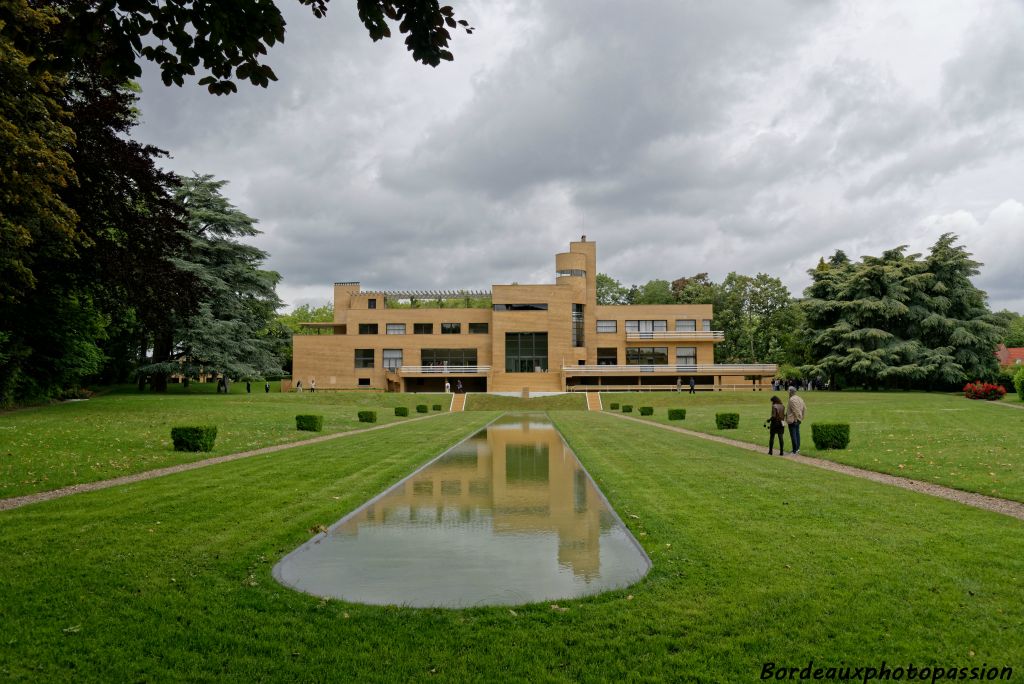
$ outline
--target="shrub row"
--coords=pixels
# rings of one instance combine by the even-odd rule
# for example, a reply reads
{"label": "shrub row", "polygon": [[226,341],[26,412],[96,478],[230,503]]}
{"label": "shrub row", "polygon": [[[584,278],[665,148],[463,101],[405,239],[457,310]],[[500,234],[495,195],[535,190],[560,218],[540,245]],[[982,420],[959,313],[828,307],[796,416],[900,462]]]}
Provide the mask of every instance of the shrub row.
{"label": "shrub row", "polygon": [[1005,388],[1000,385],[977,381],[978,382],[966,384],[963,389],[965,398],[979,400],[999,400],[1003,398],[1006,393]]}
{"label": "shrub row", "polygon": [[739,426],[739,421],[740,417],[738,413],[716,413],[715,420],[716,426],[719,430],[730,429],[737,429]]}
{"label": "shrub row", "polygon": [[212,450],[217,436],[217,426],[181,426],[172,428],[171,435],[175,451],[207,452]]}
{"label": "shrub row", "polygon": [[815,423],[811,425],[812,431],[812,439],[816,449],[822,450],[829,449],[844,449],[848,446],[850,438],[850,429],[849,424],[837,423]]}
{"label": "shrub row", "polygon": [[296,415],[296,429],[302,431],[313,431],[318,432],[322,431],[323,421],[323,415],[318,415],[305,414],[301,415]]}

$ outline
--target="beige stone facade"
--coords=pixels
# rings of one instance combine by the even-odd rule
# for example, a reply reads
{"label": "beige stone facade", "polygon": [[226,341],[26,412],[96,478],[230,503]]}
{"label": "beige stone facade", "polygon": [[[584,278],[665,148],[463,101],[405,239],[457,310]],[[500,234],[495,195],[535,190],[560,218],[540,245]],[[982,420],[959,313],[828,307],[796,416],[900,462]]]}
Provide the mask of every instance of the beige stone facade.
{"label": "beige stone facade", "polygon": [[545,285],[494,285],[490,293],[491,308],[411,307],[409,302],[426,293],[362,291],[358,283],[335,283],[333,323],[306,324],[331,334],[294,336],[293,380],[308,388],[314,379],[319,390],[363,388],[396,391],[443,391],[446,381],[454,391],[460,383],[465,391],[518,392],[549,392],[600,389],[685,389],[692,376],[699,389],[749,389],[768,381],[777,371],[772,364],[715,365],[714,345],[725,337],[711,328],[713,313],[711,305],[659,305],[605,306],[596,304],[597,244],[583,238],[555,257],[556,283]]}

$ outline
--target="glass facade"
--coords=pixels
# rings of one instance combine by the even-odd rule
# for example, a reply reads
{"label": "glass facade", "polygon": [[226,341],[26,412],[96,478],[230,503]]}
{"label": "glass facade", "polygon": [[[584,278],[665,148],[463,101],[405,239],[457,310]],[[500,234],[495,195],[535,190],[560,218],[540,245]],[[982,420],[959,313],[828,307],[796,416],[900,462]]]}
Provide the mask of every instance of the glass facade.
{"label": "glass facade", "polygon": [[625,320],[625,326],[626,332],[663,332],[667,331],[667,320]]}
{"label": "glass facade", "polygon": [[668,347],[626,347],[626,363],[629,365],[664,365],[668,364]]}
{"label": "glass facade", "polygon": [[706,319],[702,319],[702,331],[712,331],[712,320]]}
{"label": "glass facade", "polygon": [[598,320],[596,329],[598,333],[613,333],[617,332],[617,320]]}
{"label": "glass facade", "polygon": [[678,331],[690,332],[691,331],[696,331],[696,320],[686,319],[676,320],[676,325],[675,330]]}
{"label": "glass facade", "polygon": [[696,365],[696,347],[677,347],[676,352],[676,364],[681,365]]}
{"label": "glass facade", "polygon": [[548,310],[548,303],[528,303],[524,304],[520,303],[512,304],[493,304],[493,311],[537,311]]}
{"label": "glass facade", "polygon": [[572,345],[575,347],[584,347],[584,304],[572,304]]}
{"label": "glass facade", "polygon": [[441,323],[441,334],[461,334],[461,323]]}
{"label": "glass facade", "polygon": [[383,367],[388,370],[396,370],[403,364],[403,350],[399,349],[384,349],[382,357],[383,361]]}
{"label": "glass facade", "polygon": [[433,334],[433,323],[413,323],[413,330],[414,334]]}
{"label": "glass facade", "polygon": [[548,336],[546,332],[511,333],[505,335],[506,372],[534,372],[538,369],[548,370]]}
{"label": "glass facade", "polygon": [[421,353],[421,364],[424,366],[478,366],[476,348],[468,348],[466,349],[423,349]]}
{"label": "glass facade", "polygon": [[597,348],[597,365],[618,365],[617,348]]}
{"label": "glass facade", "polygon": [[387,323],[386,326],[386,334],[393,335],[402,335],[406,334],[406,324],[402,323]]}
{"label": "glass facade", "polygon": [[556,277],[572,276],[579,277],[586,277],[586,271],[582,269],[564,269],[556,271]]}
{"label": "glass facade", "polygon": [[468,330],[469,334],[487,334],[489,329],[488,323],[472,323],[472,322],[468,324]]}
{"label": "glass facade", "polygon": [[355,368],[374,368],[374,349],[354,349],[355,359]]}
{"label": "glass facade", "polygon": [[374,335],[378,334],[378,324],[374,323],[360,323],[358,326],[358,331],[360,335]]}

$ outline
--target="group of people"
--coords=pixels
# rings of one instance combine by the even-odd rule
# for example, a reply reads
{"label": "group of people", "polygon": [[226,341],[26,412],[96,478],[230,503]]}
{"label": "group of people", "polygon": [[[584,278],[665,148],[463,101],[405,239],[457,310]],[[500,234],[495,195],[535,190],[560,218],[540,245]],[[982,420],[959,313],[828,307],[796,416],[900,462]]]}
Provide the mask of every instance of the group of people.
{"label": "group of people", "polygon": [[784,406],[780,398],[774,394],[771,398],[771,414],[767,422],[770,432],[769,447],[768,454],[772,454],[775,440],[777,436],[779,443],[779,456],[785,452],[784,443],[784,425],[788,426],[793,454],[799,454],[801,441],[800,436],[800,426],[806,416],[806,405],[802,398],[797,395],[797,390],[796,386],[789,386],[788,391],[789,397],[787,402]]}
{"label": "group of people", "polygon": [[[694,377],[690,376],[688,382],[689,394],[695,394],[696,381]],[[681,393],[682,389],[682,378],[677,376],[676,387],[676,391]]]}
{"label": "group of people", "polygon": [[[309,386],[309,391],[314,394],[316,390],[316,383],[315,378],[311,378]],[[297,380],[295,387],[297,393],[301,393],[303,391],[302,382],[301,380]]]}
{"label": "group of people", "polygon": [[[794,387],[798,390],[805,389],[809,391],[816,390],[829,390],[829,381],[812,378],[805,380],[798,379],[790,382],[789,386]],[[787,388],[787,381],[782,379],[773,379],[771,384],[773,391],[780,391]]]}
{"label": "group of people", "polygon": [[[461,379],[456,379],[456,393],[463,393],[463,385]],[[451,393],[452,387],[450,382],[446,378],[444,385],[445,393]]]}

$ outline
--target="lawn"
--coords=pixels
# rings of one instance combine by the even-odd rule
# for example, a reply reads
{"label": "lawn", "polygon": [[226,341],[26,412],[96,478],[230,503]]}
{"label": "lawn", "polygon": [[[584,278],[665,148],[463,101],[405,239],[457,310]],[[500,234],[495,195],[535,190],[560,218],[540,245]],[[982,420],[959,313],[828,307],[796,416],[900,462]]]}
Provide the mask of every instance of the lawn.
{"label": "lawn", "polygon": [[336,520],[494,416],[475,411],[364,434],[0,513],[4,571],[0,576],[0,678],[28,681],[677,681],[732,682],[758,680],[764,664],[832,666],[1024,666],[1024,524],[1014,519],[592,413],[576,411],[551,414],[655,563],[649,577],[629,589],[580,600],[517,607],[462,610],[385,608],[326,601],[284,589],[269,573],[276,561],[311,536],[311,528]]}
{"label": "lawn", "polygon": [[586,410],[586,396],[581,393],[571,393],[533,397],[526,399],[520,397],[473,393],[468,395],[465,410],[470,411],[518,411],[522,412],[556,410]]}
{"label": "lawn", "polygon": [[[194,383],[187,389],[173,384],[168,394],[139,393],[132,388],[121,387],[88,400],[0,413],[0,499],[80,483],[101,480],[196,460],[309,438],[316,433],[296,431],[295,414],[305,413],[324,415],[323,434],[367,427],[357,419],[358,410],[377,409],[378,424],[407,419],[394,417],[394,406],[409,406],[410,417],[416,417],[415,404],[440,404],[446,412],[450,404],[450,395],[368,393],[364,392],[264,393],[262,383],[248,396],[243,383],[235,383],[229,396],[215,394],[215,385]],[[215,449],[208,453],[174,452],[169,436],[172,425],[214,424],[219,428]]]}
{"label": "lawn", "polygon": [[[801,453],[867,469],[1024,502],[1024,447],[1020,446],[1024,427],[1024,411],[965,399],[961,395],[913,392],[809,392],[801,394],[807,404],[807,419],[801,428]],[[601,398],[606,412],[611,402],[634,405],[632,416],[639,417],[639,406],[655,406],[653,420],[711,434],[719,434],[747,442],[768,446],[768,430],[762,426],[770,413],[769,392],[669,393],[604,393]],[[817,451],[810,436],[813,422],[845,422],[851,425],[851,442],[846,450]],[[715,412],[739,412],[739,429],[719,431],[715,426]],[[669,407],[687,408],[685,421],[669,421],[666,414]],[[775,393],[785,401],[786,392]],[[791,449],[788,431],[785,444]]]}

